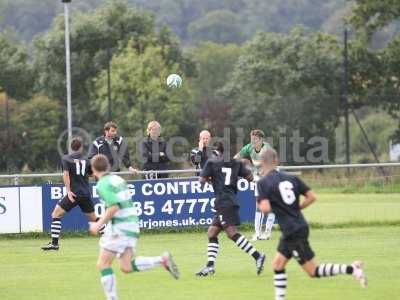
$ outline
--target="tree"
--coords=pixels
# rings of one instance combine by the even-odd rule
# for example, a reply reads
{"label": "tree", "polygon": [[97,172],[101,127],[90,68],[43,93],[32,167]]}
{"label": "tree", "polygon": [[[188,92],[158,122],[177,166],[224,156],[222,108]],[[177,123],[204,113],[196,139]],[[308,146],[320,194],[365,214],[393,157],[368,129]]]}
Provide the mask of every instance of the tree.
{"label": "tree", "polygon": [[243,34],[239,16],[229,11],[225,10],[217,10],[209,13],[202,18],[197,20],[189,25],[188,30],[190,36],[192,40],[197,41],[211,41],[220,43],[224,44],[229,43],[240,43],[244,41],[244,34]]}
{"label": "tree", "polygon": [[0,89],[5,91],[8,96],[17,99],[23,99],[29,97],[32,91],[33,74],[26,48],[19,44],[5,33],[0,34]]}
{"label": "tree", "polygon": [[[95,12],[87,14],[76,14],[72,16],[71,32],[72,88],[72,96],[74,107],[74,124],[88,129],[92,131],[96,128],[93,124],[101,120],[105,121],[105,115],[100,116],[90,107],[92,94],[95,88],[93,79],[106,69],[109,61],[108,50],[111,49],[113,55],[118,55],[127,44],[129,40],[133,39],[139,52],[155,41],[163,46],[164,54],[169,56],[169,60],[179,60],[184,70],[190,69],[190,62],[184,59],[179,49],[179,45],[166,30],[161,30],[160,34],[156,34],[154,30],[154,20],[150,14],[127,7],[126,1],[114,0],[107,2],[105,6],[98,8]],[[64,21],[61,17],[56,20],[51,32],[35,41],[35,65],[40,74],[37,82],[37,89],[44,92],[54,99],[65,99],[65,70],[64,37]]]}
{"label": "tree", "polygon": [[31,170],[51,169],[54,170],[55,166],[60,164],[60,158],[63,153],[59,153],[57,146],[57,141],[60,134],[60,128],[58,122],[54,121],[61,118],[62,110],[59,102],[50,99],[43,95],[37,94],[30,100],[22,104],[15,115],[18,130],[18,134],[22,140],[18,147],[22,153],[18,160],[28,165]]}
{"label": "tree", "polygon": [[396,0],[356,0],[353,9],[353,13],[351,19],[352,24],[356,26],[356,28],[360,29],[364,29],[369,37],[379,29],[387,25],[400,17],[400,2]]}
{"label": "tree", "polygon": [[198,72],[198,77],[192,80],[191,85],[193,92],[196,116],[200,119],[203,127],[212,129],[214,134],[223,132],[224,127],[229,123],[229,117],[231,106],[218,92],[230,80],[233,69],[241,53],[241,49],[238,45],[232,44],[223,45],[210,42],[204,42],[189,51],[190,56],[197,66]]}
{"label": "tree", "polygon": [[[399,84],[400,76],[399,60],[400,54],[400,34],[395,35],[387,44],[384,48],[377,51],[369,50],[373,36],[377,31],[392,23],[400,18],[400,2],[392,0],[377,1],[375,0],[357,0],[353,9],[353,14],[350,20],[357,30],[357,40],[353,42],[353,48],[351,52],[352,58],[352,97],[356,105],[359,107],[368,105],[382,108],[396,119],[399,119],[400,113],[400,82]],[[400,121],[399,123],[399,129],[394,137],[396,141],[400,141]]]}
{"label": "tree", "polygon": [[[282,134],[290,137],[298,132],[307,141],[314,137],[328,138],[330,149],[330,158],[334,157],[333,147],[334,143],[334,131],[339,121],[340,109],[340,49],[336,38],[320,33],[307,34],[304,30],[296,29],[286,36],[270,33],[260,33],[244,48],[235,68],[232,78],[225,88],[226,99],[232,99],[232,119],[236,125],[245,128],[261,128],[265,130],[268,136],[273,136],[277,145],[278,137]],[[280,149],[286,156],[287,161],[294,163],[300,163],[290,151]],[[300,153],[303,157],[311,146],[304,143],[300,146]]]}
{"label": "tree", "polygon": [[[138,133],[144,133],[148,121],[155,120],[159,121],[163,128],[164,136],[183,136],[187,137],[192,134],[196,124],[191,114],[192,109],[191,96],[186,83],[178,90],[170,89],[166,86],[165,79],[170,73],[181,72],[178,64],[169,64],[164,56],[162,47],[158,45],[150,45],[138,52],[136,43],[132,41],[117,55],[113,57],[112,64],[112,78],[113,84],[114,114],[118,116],[117,120],[122,132],[131,137]],[[95,81],[96,90],[95,106],[102,114],[107,110],[106,73],[102,72]]]}

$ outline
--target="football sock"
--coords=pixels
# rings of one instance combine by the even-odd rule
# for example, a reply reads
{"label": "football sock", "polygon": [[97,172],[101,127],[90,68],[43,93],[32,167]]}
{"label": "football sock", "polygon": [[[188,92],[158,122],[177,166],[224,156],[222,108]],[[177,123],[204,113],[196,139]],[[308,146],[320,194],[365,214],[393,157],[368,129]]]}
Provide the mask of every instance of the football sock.
{"label": "football sock", "polygon": [[274,224],[275,220],[275,214],[273,213],[269,213],[267,217],[267,220],[265,226],[265,233],[270,234],[272,232],[272,228]]}
{"label": "football sock", "polygon": [[132,271],[135,272],[140,272],[153,269],[162,265],[162,258],[163,257],[159,256],[157,257],[138,257],[136,258],[131,262],[132,266]]}
{"label": "football sock", "polygon": [[118,299],[116,289],[116,277],[111,268],[107,268],[100,271],[101,273],[101,283],[103,287],[104,292],[106,296],[107,300],[116,300]]}
{"label": "football sock", "polygon": [[286,291],[287,285],[287,275],[285,272],[285,270],[279,271],[274,270],[274,278],[275,296],[275,300],[285,300]]}
{"label": "football sock", "polygon": [[52,219],[51,228],[51,232],[52,244],[54,245],[58,245],[59,238],[61,230],[61,218],[54,218]]}
{"label": "football sock", "polygon": [[260,236],[263,222],[263,216],[264,216],[262,212],[257,208],[255,214],[254,225],[256,236],[258,237]]}
{"label": "football sock", "polygon": [[353,274],[353,267],[349,265],[343,264],[333,264],[330,263],[326,264],[321,264],[316,268],[314,276],[318,278],[323,277],[328,277],[337,275],[342,274],[349,274],[349,275]]}
{"label": "football sock", "polygon": [[215,262],[217,256],[219,251],[219,247],[218,238],[214,237],[213,238],[209,238],[207,253],[208,258],[207,267],[211,267],[214,266]]}
{"label": "football sock", "polygon": [[242,235],[238,233],[232,237],[232,239],[236,244],[236,245],[244,251],[252,256],[253,256],[254,259],[258,259],[260,256],[260,254],[246,238]]}

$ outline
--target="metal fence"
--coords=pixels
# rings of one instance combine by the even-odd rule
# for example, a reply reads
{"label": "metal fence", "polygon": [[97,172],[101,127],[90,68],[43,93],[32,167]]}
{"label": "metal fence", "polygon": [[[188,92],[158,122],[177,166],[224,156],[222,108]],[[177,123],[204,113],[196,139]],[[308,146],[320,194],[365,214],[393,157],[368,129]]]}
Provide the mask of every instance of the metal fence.
{"label": "metal fence", "polygon": [[[396,167],[400,167],[400,162],[398,163],[380,163],[358,164],[342,164],[320,165],[312,165],[290,166],[280,166],[279,169],[282,170],[286,170],[298,175],[302,173],[292,171],[300,171],[313,170],[317,171],[328,170],[343,169],[345,170],[356,169],[375,168],[379,170],[382,178],[392,176],[391,174],[384,171],[388,168]],[[185,169],[181,170],[161,170],[143,171],[139,171],[134,174],[128,171],[116,172],[112,174],[121,175],[139,175],[146,176],[150,179],[156,179],[158,174],[175,174],[173,175],[185,174],[198,175],[201,170],[197,169]],[[7,179],[12,181],[14,185],[20,184],[20,179],[27,178],[60,178],[62,175],[62,173],[30,173],[28,174],[12,174],[0,175],[0,179]]]}

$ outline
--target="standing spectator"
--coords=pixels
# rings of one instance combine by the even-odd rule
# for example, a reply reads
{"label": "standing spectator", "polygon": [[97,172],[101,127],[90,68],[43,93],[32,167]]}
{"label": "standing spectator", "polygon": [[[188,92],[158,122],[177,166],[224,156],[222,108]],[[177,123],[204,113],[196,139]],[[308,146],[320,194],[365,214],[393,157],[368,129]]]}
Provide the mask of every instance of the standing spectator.
{"label": "standing spectator", "polygon": [[[166,153],[167,143],[160,137],[161,131],[161,125],[156,121],[150,121],[147,127],[147,136],[142,142],[140,146],[141,154],[144,161],[143,170],[146,171],[164,170],[168,170],[168,164],[169,160]],[[155,178],[167,178],[169,174],[163,173],[165,174],[156,174]],[[150,174],[145,178],[150,179],[154,178],[154,175],[155,174]]]}
{"label": "standing spectator", "polygon": [[211,139],[211,135],[209,131],[208,130],[204,130],[200,132],[199,137],[199,141],[198,148],[196,148],[192,149],[190,157],[192,163],[196,168],[197,169],[203,168],[208,159],[208,154],[206,152],[210,150],[209,145]]}
{"label": "standing spectator", "polygon": [[116,123],[110,121],[105,124],[103,130],[103,136],[98,137],[94,140],[89,153],[89,159],[98,154],[102,154],[107,157],[111,166],[110,171],[116,172],[120,171],[121,167],[121,163],[133,173],[137,173],[137,169],[132,168],[127,144],[123,137],[117,135],[117,131],[118,127]]}

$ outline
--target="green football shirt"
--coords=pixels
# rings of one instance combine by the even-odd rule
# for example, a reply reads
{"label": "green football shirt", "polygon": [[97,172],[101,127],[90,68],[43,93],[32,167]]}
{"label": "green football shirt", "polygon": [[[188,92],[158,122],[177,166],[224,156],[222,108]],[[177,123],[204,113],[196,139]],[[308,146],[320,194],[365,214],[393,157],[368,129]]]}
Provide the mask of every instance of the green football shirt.
{"label": "green football shirt", "polygon": [[242,158],[250,159],[253,165],[253,176],[257,176],[261,175],[259,174],[261,167],[261,154],[272,146],[267,142],[263,142],[263,144],[260,150],[260,151],[257,152],[251,143],[250,143],[246,145],[240,150],[239,155]]}
{"label": "green football shirt", "polygon": [[135,211],[127,183],[124,179],[116,175],[107,174],[100,178],[96,187],[99,195],[106,208],[118,205],[119,209],[112,218],[107,225],[111,229],[113,234],[130,237],[138,237],[140,231],[139,229],[138,218]]}

